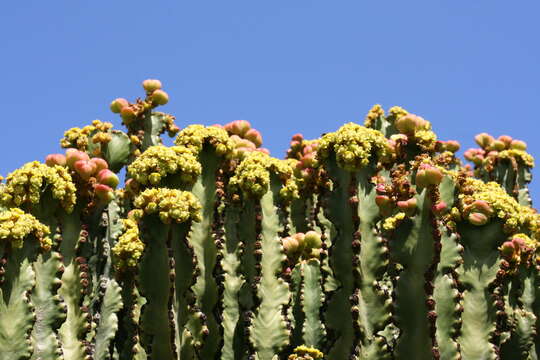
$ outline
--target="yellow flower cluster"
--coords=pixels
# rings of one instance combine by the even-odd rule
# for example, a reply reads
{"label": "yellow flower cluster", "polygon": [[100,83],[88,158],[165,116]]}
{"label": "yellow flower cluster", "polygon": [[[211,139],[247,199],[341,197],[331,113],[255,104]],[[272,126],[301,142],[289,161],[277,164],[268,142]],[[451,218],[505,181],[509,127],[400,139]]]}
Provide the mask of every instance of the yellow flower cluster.
{"label": "yellow flower cluster", "polygon": [[92,125],[88,125],[82,128],[75,127],[68,130],[64,133],[64,138],[60,140],[60,145],[64,148],[69,148],[74,147],[80,150],[85,151],[87,148],[90,135],[95,132],[91,140],[95,143],[105,143],[111,140],[111,136],[107,132],[114,126],[108,122],[102,122],[98,120],[93,120]]}
{"label": "yellow flower cluster", "polygon": [[504,225],[504,231],[508,234],[513,234],[527,230],[537,238],[540,233],[540,215],[533,209],[529,207],[520,205],[514,198],[507,194],[505,190],[496,182],[491,182],[485,183],[480,180],[472,178],[467,178],[461,186],[461,193],[459,196],[461,210],[477,200],[482,200],[488,203],[494,209],[494,215],[503,221]]}
{"label": "yellow flower cluster", "polygon": [[437,137],[435,133],[431,129],[431,124],[427,121],[427,129],[423,130],[419,130],[415,132],[414,136],[414,140],[423,151],[431,152],[435,151],[435,149],[437,142]]}
{"label": "yellow flower cluster", "polygon": [[132,217],[137,218],[142,217],[143,213],[148,214],[157,213],[164,224],[168,224],[172,221],[179,223],[185,222],[190,220],[198,222],[202,219],[200,214],[201,206],[199,200],[190,192],[164,188],[157,189],[147,189],[134,199],[134,204],[137,209]]}
{"label": "yellow flower cluster", "polygon": [[145,246],[139,237],[139,230],[138,225],[134,220],[128,219],[122,219],[124,233],[119,237],[118,241],[112,250],[114,255],[117,257],[117,266],[120,268],[131,268],[136,266],[140,257],[141,257]]}
{"label": "yellow flower cluster", "polygon": [[389,217],[384,220],[383,227],[386,230],[394,230],[405,217],[407,215],[403,212],[399,212],[393,216]]}
{"label": "yellow flower cluster", "polygon": [[509,159],[514,158],[519,162],[523,163],[526,166],[531,168],[534,167],[534,157],[525,151],[521,150],[513,149],[507,149],[509,150],[504,150],[498,153],[497,157],[501,159]]}
{"label": "yellow flower cluster", "polygon": [[380,117],[384,116],[385,113],[380,104],[375,104],[369,111],[365,118],[364,122],[364,126],[368,128],[374,127],[373,126],[373,124],[376,119]]}
{"label": "yellow flower cluster", "polygon": [[218,155],[230,155],[235,148],[235,144],[230,138],[226,130],[216,126],[212,126],[206,127],[202,125],[191,125],[180,131],[175,141],[175,145],[184,146],[193,149],[194,154],[198,154],[202,149],[204,144],[207,143],[214,147]]}
{"label": "yellow flower cluster", "polygon": [[291,360],[306,360],[323,359],[324,355],[322,352],[314,348],[308,347],[304,345],[300,346],[299,346],[294,349],[294,353],[290,355],[288,359]]}
{"label": "yellow flower cluster", "polygon": [[389,117],[392,117],[396,119],[402,116],[404,116],[408,114],[408,111],[399,106],[394,106],[389,109]]}
{"label": "yellow flower cluster", "polygon": [[331,151],[335,152],[338,165],[347,170],[352,171],[356,171],[368,165],[372,159],[372,155],[377,155],[378,159],[382,161],[386,160],[391,154],[391,149],[388,144],[387,140],[381,132],[358,125],[354,123],[349,123],[344,125],[336,132],[326,134],[319,140],[318,154],[319,158],[324,159],[328,157]]}
{"label": "yellow flower cluster", "polygon": [[138,182],[145,185],[149,183],[153,185],[158,185],[163,178],[170,174],[180,173],[182,181],[187,183],[191,183],[195,181],[197,177],[201,172],[201,165],[190,149],[183,146],[178,146],[168,147],[159,145],[150,147],[133,162],[128,168],[129,174]]}
{"label": "yellow flower cluster", "polygon": [[50,235],[50,231],[49,227],[39,222],[35,217],[30,214],[28,214],[18,208],[12,208],[8,210],[0,211],[0,240],[8,240],[12,242],[14,248],[22,248],[24,238],[31,234],[35,236],[35,238],[39,240],[41,247],[45,250],[50,250],[52,243],[51,239],[46,235]]}
{"label": "yellow flower cluster", "polygon": [[270,176],[271,172],[277,174],[284,183],[284,185],[280,190],[280,195],[283,199],[288,200],[299,197],[298,190],[298,185],[293,174],[294,168],[297,162],[295,159],[282,160],[271,157],[263,152],[256,152],[247,153],[245,159],[236,167],[234,176],[230,180],[229,184],[233,189],[238,188],[245,194],[252,197],[259,198],[265,194],[268,190],[270,182]]}
{"label": "yellow flower cluster", "polygon": [[69,213],[72,211],[76,202],[76,188],[67,169],[57,165],[53,167],[35,161],[26,164],[21,168],[9,174],[6,180],[6,185],[0,193],[0,201],[10,206],[14,205],[19,206],[25,203],[38,204],[42,194],[46,187],[50,189],[54,198],[59,200],[64,209]]}

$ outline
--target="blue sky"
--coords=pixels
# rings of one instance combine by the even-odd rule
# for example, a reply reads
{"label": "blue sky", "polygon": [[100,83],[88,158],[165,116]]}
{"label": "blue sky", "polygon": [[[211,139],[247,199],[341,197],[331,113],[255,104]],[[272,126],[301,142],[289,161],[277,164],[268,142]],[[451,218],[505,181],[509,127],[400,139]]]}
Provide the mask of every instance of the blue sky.
{"label": "blue sky", "polygon": [[[65,130],[98,119],[119,124],[119,118],[108,110],[109,101],[119,96],[131,99],[142,94],[141,81],[149,77],[161,79],[172,100],[162,110],[176,115],[178,125],[224,123],[237,119],[247,119],[263,133],[264,144],[276,157],[282,157],[292,135],[299,131],[309,138],[317,137],[350,121],[361,122],[372,104],[381,103],[386,109],[396,104],[431,121],[440,139],[458,139],[465,149],[473,145],[473,135],[485,131],[496,135],[507,134],[526,141],[532,154],[540,158],[540,145],[537,107],[540,103],[540,55],[537,19],[540,9],[538,1],[337,1],[41,1],[3,1],[0,7],[2,85],[0,91],[3,130],[0,134],[0,174],[5,175],[23,164],[60,150],[58,142]],[[540,196],[540,181],[532,181],[533,198]]]}

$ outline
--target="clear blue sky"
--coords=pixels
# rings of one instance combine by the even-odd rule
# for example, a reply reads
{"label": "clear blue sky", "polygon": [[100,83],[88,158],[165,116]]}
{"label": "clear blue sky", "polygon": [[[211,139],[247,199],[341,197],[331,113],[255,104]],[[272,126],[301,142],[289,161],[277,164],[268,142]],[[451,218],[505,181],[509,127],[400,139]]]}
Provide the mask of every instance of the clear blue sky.
{"label": "clear blue sky", "polygon": [[[60,150],[58,142],[66,128],[85,125],[95,118],[119,124],[119,119],[107,110],[110,101],[119,96],[131,99],[142,94],[141,81],[149,77],[161,79],[172,100],[162,110],[174,114],[180,127],[193,123],[211,124],[246,118],[262,132],[265,144],[275,156],[282,157],[292,134],[299,131],[310,139],[350,121],[361,122],[372,104],[381,103],[386,109],[393,105],[400,105],[432,122],[440,139],[458,139],[464,148],[472,146],[474,135],[485,130],[495,135],[507,134],[526,141],[530,152],[540,160],[539,121],[540,90],[539,1],[362,1],[60,1],[2,1],[0,8],[2,86],[0,90],[2,117],[0,174],[4,175],[27,162]],[[532,184],[533,198],[540,196],[540,178]]]}

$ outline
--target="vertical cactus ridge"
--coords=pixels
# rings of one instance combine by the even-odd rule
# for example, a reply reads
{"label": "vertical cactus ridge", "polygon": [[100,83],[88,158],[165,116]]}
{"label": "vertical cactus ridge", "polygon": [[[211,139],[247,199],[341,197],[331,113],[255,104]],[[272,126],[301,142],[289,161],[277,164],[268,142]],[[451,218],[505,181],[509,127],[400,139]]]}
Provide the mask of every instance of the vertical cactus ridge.
{"label": "vertical cactus ridge", "polygon": [[403,266],[403,270],[400,274],[396,286],[396,316],[401,331],[395,351],[396,358],[406,358],[407,354],[415,353],[418,359],[432,359],[431,342],[428,324],[428,311],[426,305],[426,295],[424,290],[425,280],[424,275],[433,259],[433,240],[430,216],[431,201],[426,189],[416,197],[421,211],[408,222],[402,223],[394,234],[392,241],[391,255],[394,260]]}
{"label": "vertical cactus ridge", "polygon": [[283,225],[280,221],[280,217],[277,213],[280,201],[279,194],[282,186],[277,177],[272,176],[269,190],[262,197],[260,201],[262,220],[261,256],[260,261],[261,271],[256,293],[258,299],[259,307],[255,312],[249,334],[257,356],[261,360],[270,360],[288,344],[289,334],[283,314],[283,308],[289,301],[288,287],[280,275],[285,257],[279,240]]}
{"label": "vertical cactus ridge", "polygon": [[169,323],[168,311],[169,311],[168,303],[170,287],[169,266],[169,255],[167,243],[170,229],[170,225],[165,227],[157,217],[150,216],[145,218],[143,226],[143,237],[146,244],[145,251],[141,259],[138,280],[142,296],[147,300],[141,311],[141,342],[149,358],[153,359],[172,358],[174,353],[171,341],[171,330],[169,326],[162,326]]}
{"label": "vertical cactus ridge", "polygon": [[241,287],[246,283],[246,278],[241,271],[242,257],[244,245],[239,233],[241,227],[247,225],[241,217],[242,212],[242,208],[226,199],[223,211],[224,218],[225,242],[221,252],[222,256],[221,267],[224,273],[223,292],[222,299],[223,317],[222,321],[223,327],[223,345],[221,351],[221,358],[229,360],[245,357],[247,350],[242,332],[242,310],[239,300]]}
{"label": "vertical cactus ridge", "polygon": [[[214,309],[218,303],[218,290],[216,281],[212,275],[217,259],[217,251],[212,232],[216,199],[216,173],[219,167],[220,159],[216,156],[214,148],[207,146],[199,153],[199,161],[204,165],[201,174],[191,190],[200,202],[202,206],[201,215],[202,220],[192,225],[189,238],[198,262],[200,273],[193,288],[197,301],[197,305],[207,318],[208,333],[213,335],[204,338],[199,338],[202,346],[201,353],[202,358],[213,358],[219,350],[219,325],[214,315]],[[200,334],[191,334],[197,339]]]}
{"label": "vertical cactus ridge", "polygon": [[122,305],[121,288],[115,280],[110,280],[102,283],[104,288],[104,294],[99,311],[99,320],[96,331],[95,340],[94,358],[104,360],[113,358],[111,343],[118,329],[118,319],[117,312],[121,309]]}
{"label": "vertical cactus ridge", "polygon": [[349,205],[349,188],[356,185],[352,184],[351,174],[347,171],[338,167],[336,161],[331,158],[327,162],[327,171],[334,188],[328,193],[327,206],[325,210],[325,215],[332,224],[331,239],[332,244],[329,248],[329,264],[334,270],[333,274],[337,283],[337,289],[324,295],[329,299],[325,316],[328,329],[328,350],[325,351],[330,359],[342,359],[348,357],[352,347],[354,334],[353,330],[351,313],[343,310],[350,307],[349,297],[353,294],[354,284],[351,276],[352,270],[352,244],[353,234],[356,230],[352,225],[353,212]]}
{"label": "vertical cactus ridge", "polygon": [[32,264],[38,247],[37,242],[26,241],[21,248],[4,248],[4,253],[1,260],[3,274],[0,286],[0,346],[1,350],[0,355],[1,360],[30,358],[32,349],[30,333],[36,319],[33,304],[29,301],[35,285],[35,276]]}
{"label": "vertical cactus ridge", "polygon": [[321,320],[321,307],[323,303],[323,297],[321,271],[320,267],[321,265],[319,259],[309,259],[306,263],[302,264],[303,285],[302,294],[302,309],[305,316],[305,320],[302,327],[303,339],[303,344],[315,348],[321,348],[326,333],[324,324]]}
{"label": "vertical cactus ridge", "polygon": [[[492,333],[496,330],[496,316],[491,294],[486,291],[489,284],[495,281],[499,268],[500,259],[499,253],[496,249],[496,244],[504,241],[504,236],[500,230],[500,225],[496,223],[486,225],[481,229],[474,228],[465,225],[460,229],[461,239],[464,249],[462,266],[458,270],[460,274],[459,278],[465,288],[463,295],[462,331],[459,340],[461,347],[463,358],[475,358],[496,359],[498,350],[497,345],[490,342]],[[484,241],[477,241],[483,237]]]}

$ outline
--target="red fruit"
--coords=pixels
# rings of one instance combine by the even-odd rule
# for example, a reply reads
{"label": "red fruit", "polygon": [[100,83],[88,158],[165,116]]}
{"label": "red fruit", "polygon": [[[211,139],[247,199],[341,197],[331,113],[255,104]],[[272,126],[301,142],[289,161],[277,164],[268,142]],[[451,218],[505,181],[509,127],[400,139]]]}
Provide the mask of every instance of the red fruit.
{"label": "red fruit", "polygon": [[117,187],[119,183],[119,179],[115,173],[108,169],[102,169],[102,170],[98,172],[97,179],[99,183],[107,185],[114,189],[115,188]]}
{"label": "red fruit", "polygon": [[114,193],[113,189],[106,185],[102,184],[96,184],[94,187],[95,195],[102,201],[106,203],[107,203],[114,199]]}
{"label": "red fruit", "polygon": [[93,163],[87,160],[79,160],[74,163],[74,170],[79,174],[82,179],[87,180],[95,174],[96,169],[96,165]]}
{"label": "red fruit", "polygon": [[168,103],[169,99],[169,97],[167,93],[162,90],[155,90],[151,95],[152,103],[158,105],[164,105]]}
{"label": "red fruit", "polygon": [[299,133],[298,133],[294,135],[293,135],[291,140],[294,141],[296,141],[301,142],[303,139],[303,135]]}
{"label": "red fruit", "polygon": [[253,129],[249,129],[244,135],[244,138],[248,139],[256,145],[256,147],[260,147],[262,144],[262,137],[258,130]]}
{"label": "red fruit", "polygon": [[45,160],[46,165],[53,167],[53,166],[57,165],[61,166],[65,166],[66,164],[66,157],[62,154],[50,154],[49,156],[48,154]]}
{"label": "red fruit", "polygon": [[114,100],[113,100],[110,105],[110,110],[114,113],[120,113],[123,108],[129,106],[129,102],[126,99],[122,98],[118,98]]}
{"label": "red fruit", "polygon": [[91,158],[90,161],[96,165],[96,173],[98,173],[102,170],[104,169],[108,169],[108,164],[104,159],[95,157],[97,158]]}
{"label": "red fruit", "polygon": [[143,87],[147,93],[151,93],[157,90],[161,89],[162,85],[160,81],[155,79],[147,79],[142,82]]}
{"label": "red fruit", "polygon": [[437,215],[441,215],[443,213],[447,210],[447,204],[443,201],[441,201],[432,206],[432,208],[433,212]]}
{"label": "red fruit", "polygon": [[66,163],[69,168],[74,169],[74,165],[76,161],[83,160],[89,160],[89,158],[88,154],[82,151],[80,151],[74,148],[68,148],[66,151]]}
{"label": "red fruit", "polygon": [[417,200],[416,198],[412,198],[404,201],[398,201],[396,206],[408,216],[413,216],[417,208]]}

